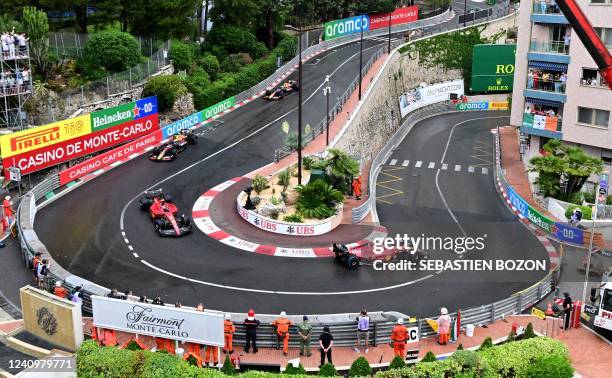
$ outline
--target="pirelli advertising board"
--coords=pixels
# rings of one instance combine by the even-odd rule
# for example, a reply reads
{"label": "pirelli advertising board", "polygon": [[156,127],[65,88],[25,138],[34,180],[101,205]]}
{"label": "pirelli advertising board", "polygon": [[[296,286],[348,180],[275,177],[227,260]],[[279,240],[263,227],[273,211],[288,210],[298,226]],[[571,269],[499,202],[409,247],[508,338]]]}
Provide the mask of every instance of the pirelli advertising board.
{"label": "pirelli advertising board", "polygon": [[28,174],[73,159],[100,151],[151,133],[159,128],[156,97],[150,97],[114,107],[42,126],[6,135],[0,136],[0,151],[6,176],[8,167],[16,167],[20,169],[22,174]]}
{"label": "pirelli advertising board", "polygon": [[472,74],[470,89],[473,92],[511,92],[513,88],[513,83],[515,64],[516,44],[483,44],[481,45],[475,45],[473,49]]}

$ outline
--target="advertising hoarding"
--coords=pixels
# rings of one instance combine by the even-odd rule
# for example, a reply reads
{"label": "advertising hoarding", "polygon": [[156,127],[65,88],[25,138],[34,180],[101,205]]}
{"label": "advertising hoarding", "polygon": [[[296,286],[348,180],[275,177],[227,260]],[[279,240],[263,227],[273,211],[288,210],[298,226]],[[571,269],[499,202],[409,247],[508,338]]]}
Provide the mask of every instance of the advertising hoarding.
{"label": "advertising hoarding", "polygon": [[513,88],[513,83],[515,64],[516,44],[480,44],[473,47],[472,68],[472,76],[470,85],[470,89],[475,92],[511,92]]}
{"label": "advertising hoarding", "polygon": [[579,245],[583,245],[583,230],[578,228],[571,227],[563,223],[559,222],[555,222],[555,226],[553,229],[553,236],[559,240],[565,242],[567,242]]}
{"label": "advertising hoarding", "polygon": [[24,175],[33,172],[73,159],[100,151],[142,136],[152,132],[158,128],[158,116],[156,113],[139,119],[110,128],[102,130],[96,133],[92,133],[31,151],[3,159],[3,163],[5,168],[13,166],[19,167]]}
{"label": "advertising hoarding", "polygon": [[392,12],[388,13],[381,13],[370,15],[370,30],[373,30],[381,28],[388,27],[389,23],[389,17],[391,17],[391,25],[397,25],[417,21],[418,19],[418,6],[409,6],[396,9]]}
{"label": "advertising hoarding", "polygon": [[179,132],[184,129],[188,129],[197,125],[235,106],[235,98],[233,96],[216,104],[173,123],[165,126],[162,128],[163,138],[167,138]]}
{"label": "advertising hoarding", "polygon": [[154,146],[163,140],[161,129],[152,133],[147,135],[109,151],[93,157],[81,163],[66,169],[59,174],[60,181],[60,185],[64,185],[67,183],[94,172],[97,170],[112,164],[131,155],[139,153],[149,147]]}
{"label": "advertising hoarding", "polygon": [[223,321],[223,315],[219,313],[203,312],[188,309],[163,306],[103,297],[91,296],[93,317],[93,325],[97,327],[156,337],[203,344],[213,346],[224,346]]}
{"label": "advertising hoarding", "polygon": [[86,135],[91,132],[90,121],[90,114],[80,116],[56,122],[42,126],[4,135],[0,137],[0,147],[1,155],[3,159],[32,151]]}
{"label": "advertising hoarding", "polygon": [[462,79],[450,81],[414,88],[403,94],[398,98],[400,108],[401,116],[404,117],[412,111],[427,105],[447,100],[449,100],[451,94],[464,95],[464,84]]}
{"label": "advertising hoarding", "polygon": [[460,111],[481,110],[508,110],[508,102],[490,102],[484,101],[482,102],[475,102],[457,103],[455,109]]}
{"label": "advertising hoarding", "polygon": [[110,108],[92,112],[91,115],[91,131],[95,132],[124,123],[142,118],[158,112],[157,101],[156,96],[146,98],[142,99]]}

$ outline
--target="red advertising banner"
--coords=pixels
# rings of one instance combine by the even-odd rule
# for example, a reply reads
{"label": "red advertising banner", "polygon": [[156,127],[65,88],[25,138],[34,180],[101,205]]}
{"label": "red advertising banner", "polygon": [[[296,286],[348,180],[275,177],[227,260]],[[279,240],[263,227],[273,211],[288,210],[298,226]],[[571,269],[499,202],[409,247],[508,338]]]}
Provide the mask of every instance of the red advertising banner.
{"label": "red advertising banner", "polygon": [[418,6],[410,6],[396,9],[390,13],[382,13],[370,15],[370,25],[369,30],[373,30],[385,27],[388,27],[389,21],[389,17],[391,17],[391,25],[397,25],[417,21],[418,19]]}
{"label": "red advertising banner", "polygon": [[5,177],[9,174],[7,168],[15,166],[20,168],[22,174],[27,174],[73,159],[100,151],[128,141],[148,134],[159,129],[158,120],[158,114],[156,113],[149,116],[124,123],[123,124],[79,137],[3,159],[3,165],[5,169]]}
{"label": "red advertising banner", "polygon": [[60,185],[64,185],[67,183],[89,174],[102,168],[110,165],[118,161],[126,158],[136,153],[140,153],[148,147],[157,145],[163,139],[161,130],[157,130],[151,134],[145,136],[109,151],[94,157],[67,169],[59,173],[60,181]]}

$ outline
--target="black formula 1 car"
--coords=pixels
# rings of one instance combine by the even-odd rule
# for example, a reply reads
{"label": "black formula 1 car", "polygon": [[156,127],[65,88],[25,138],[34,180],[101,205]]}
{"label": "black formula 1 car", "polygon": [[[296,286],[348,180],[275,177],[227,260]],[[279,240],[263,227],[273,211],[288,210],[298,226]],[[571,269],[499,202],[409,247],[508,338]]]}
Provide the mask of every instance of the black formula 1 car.
{"label": "black formula 1 car", "polygon": [[332,247],[332,250],[334,254],[335,260],[342,265],[343,265],[349,269],[356,269],[360,266],[361,262],[361,258],[355,254],[350,252],[346,245],[342,244],[338,244],[334,243]]}
{"label": "black formula 1 car", "polygon": [[192,228],[191,220],[184,215],[177,216],[178,210],[176,206],[172,202],[171,195],[163,193],[162,189],[150,191],[146,191],[144,196],[140,199],[139,203],[142,210],[148,211],[153,222],[156,230],[160,236],[181,236],[191,232]]}
{"label": "black formula 1 car", "polygon": [[293,80],[288,80],[279,87],[273,90],[267,90],[263,96],[264,100],[269,100],[274,101],[282,99],[286,95],[290,93],[298,90],[299,88],[297,81]]}
{"label": "black formula 1 car", "polygon": [[188,145],[197,143],[198,136],[193,133],[193,130],[183,129],[178,133],[174,134],[171,141],[164,144],[151,150],[149,157],[150,160],[157,161],[172,161],[182,152],[186,150]]}

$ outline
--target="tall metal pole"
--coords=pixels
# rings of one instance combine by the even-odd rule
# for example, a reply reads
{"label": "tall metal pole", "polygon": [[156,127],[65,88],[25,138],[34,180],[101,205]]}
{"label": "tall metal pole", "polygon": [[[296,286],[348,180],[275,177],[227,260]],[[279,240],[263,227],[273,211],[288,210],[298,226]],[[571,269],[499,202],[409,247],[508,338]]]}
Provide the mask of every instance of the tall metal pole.
{"label": "tall metal pole", "polygon": [[391,13],[389,13],[388,31],[388,52],[390,55],[391,49]]}
{"label": "tall metal pole", "polygon": [[364,28],[363,22],[364,18],[362,13],[361,17],[360,28],[360,45],[359,66],[359,83],[358,96],[358,100],[361,101],[362,95],[362,91],[361,87],[362,81],[362,69],[363,37],[363,26]]}
{"label": "tall metal pole", "polygon": [[467,0],[464,0],[464,21],[463,26],[466,27],[467,11]]}
{"label": "tall metal pole", "polygon": [[324,89],[324,93],[326,97],[326,146],[330,145],[329,144],[329,99],[331,92],[331,88],[329,85],[329,75],[327,75],[326,78],[325,83],[326,81],[326,86]]}
{"label": "tall metal pole", "polygon": [[302,185],[302,89],[303,85],[302,78],[302,30],[300,27],[299,32],[299,52],[298,75],[298,102],[299,100],[298,109],[298,138],[297,142],[298,144],[297,149],[298,181],[298,185]]}

